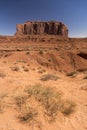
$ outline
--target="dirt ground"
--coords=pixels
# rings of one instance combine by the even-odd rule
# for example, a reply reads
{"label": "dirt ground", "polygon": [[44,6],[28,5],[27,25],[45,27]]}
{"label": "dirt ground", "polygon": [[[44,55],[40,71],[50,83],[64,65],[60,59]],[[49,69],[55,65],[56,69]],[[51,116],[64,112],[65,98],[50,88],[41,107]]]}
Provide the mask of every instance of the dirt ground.
{"label": "dirt ground", "polygon": [[[78,39],[70,38],[53,37],[49,36],[40,37],[32,36],[34,37],[29,36],[29,40],[26,36],[20,37],[6,37],[0,36],[0,130],[87,130],[87,38]],[[19,120],[20,110],[19,111],[15,102],[15,97],[21,95],[25,94],[24,90],[30,86],[36,85],[39,84],[45,87],[48,87],[52,88],[56,91],[60,92],[63,100],[68,100],[75,103],[75,107],[74,112],[73,112],[69,115],[65,115],[60,112],[56,115],[56,117],[55,121],[51,122],[46,118],[43,112],[43,108],[41,104],[31,98],[28,103],[30,103],[32,108],[33,107],[38,111],[39,115],[35,120],[31,120],[30,124]],[[53,78],[53,77],[49,79],[49,78],[45,80],[41,80],[42,77],[47,75],[51,75],[55,77]],[[54,78],[59,77],[56,79]]]}

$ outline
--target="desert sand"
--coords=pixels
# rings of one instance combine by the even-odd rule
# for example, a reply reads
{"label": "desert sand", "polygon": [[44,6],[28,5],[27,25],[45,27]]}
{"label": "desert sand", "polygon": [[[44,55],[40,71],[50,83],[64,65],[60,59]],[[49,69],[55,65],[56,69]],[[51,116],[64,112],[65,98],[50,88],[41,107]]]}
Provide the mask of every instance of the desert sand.
{"label": "desert sand", "polygon": [[[0,36],[0,130],[87,130],[87,38],[69,38],[58,36],[32,36],[26,35],[28,36]],[[24,91],[28,88],[38,85],[37,86],[41,85],[44,89],[48,87],[53,89],[53,91],[60,93],[62,100],[58,101],[60,107],[61,102],[68,102],[73,103],[70,108],[69,107],[70,111],[61,111],[62,107],[54,111],[51,111],[53,115],[51,115],[45,110],[48,110],[44,104],[42,96],[38,98],[38,93],[35,98],[34,95],[30,93],[32,95],[30,96]],[[29,117],[25,117],[27,113]],[[26,102],[27,99],[26,104],[21,101]],[[67,104],[64,106],[67,108]],[[35,114],[36,110],[38,112]],[[45,76],[45,79],[42,77]],[[51,122],[51,118],[53,119]]]}

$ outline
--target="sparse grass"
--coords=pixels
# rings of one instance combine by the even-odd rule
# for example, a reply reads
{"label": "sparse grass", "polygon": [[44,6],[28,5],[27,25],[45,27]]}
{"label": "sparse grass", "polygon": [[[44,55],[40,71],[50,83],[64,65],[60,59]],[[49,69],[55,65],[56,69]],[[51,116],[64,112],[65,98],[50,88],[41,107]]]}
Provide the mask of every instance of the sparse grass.
{"label": "sparse grass", "polygon": [[61,95],[60,93],[53,91],[55,90],[49,87],[44,87],[40,85],[34,85],[36,86],[32,86],[26,89],[25,92],[27,92],[29,95],[30,98],[31,96],[35,97],[36,100],[42,104],[45,109],[45,114],[51,117],[57,116],[56,115],[58,111],[59,103],[59,102]]}
{"label": "sparse grass", "polygon": [[86,91],[87,91],[87,85],[85,85],[80,88],[80,89]]}
{"label": "sparse grass", "polygon": [[23,70],[26,72],[30,71],[29,70],[29,68],[25,67],[23,67]]}
{"label": "sparse grass", "polygon": [[3,72],[0,72],[0,76],[1,78],[5,78],[6,76],[7,75]]}
{"label": "sparse grass", "polygon": [[38,70],[38,73],[43,73],[43,70]]}
{"label": "sparse grass", "polygon": [[41,69],[37,71],[39,72],[37,73],[45,73],[46,71],[47,70]]}
{"label": "sparse grass", "polygon": [[21,69],[17,66],[13,66],[15,67],[11,67],[12,71],[19,71]]}
{"label": "sparse grass", "polygon": [[68,73],[65,75],[72,77],[76,76],[77,72],[75,71]]}
{"label": "sparse grass", "polygon": [[67,116],[74,112],[75,108],[75,106],[76,106],[74,102],[68,101],[64,101],[61,106],[60,109],[61,112],[66,116]]}
{"label": "sparse grass", "polygon": [[17,60],[16,63],[26,63],[26,61],[22,60]]}
{"label": "sparse grass", "polygon": [[18,108],[21,109],[21,107],[25,102],[26,104],[26,100],[28,98],[24,95],[18,95],[16,96],[15,97],[15,101]]}
{"label": "sparse grass", "polygon": [[22,123],[27,123],[31,124],[35,119],[37,117],[38,113],[36,110],[37,109],[33,109],[35,108],[25,106],[24,110],[22,110],[20,116],[19,117],[20,121],[24,122]]}
{"label": "sparse grass", "polygon": [[8,95],[5,93],[0,93],[0,113],[3,113],[6,107],[6,104],[4,98]]}
{"label": "sparse grass", "polygon": [[45,81],[52,80],[56,81],[59,77],[52,74],[47,74],[43,75],[40,79],[40,80]]}
{"label": "sparse grass", "polygon": [[[37,117],[38,117],[40,113],[39,112],[39,108],[38,110],[39,105],[44,109],[40,109],[45,116],[46,118],[47,116],[48,121],[54,121],[56,118],[59,112],[61,112],[64,116],[68,116],[73,113],[75,108],[75,104],[74,103],[70,101],[66,101],[62,100],[62,93],[55,90],[54,88],[48,87],[43,86],[39,84],[31,86],[28,86],[26,89],[25,87],[24,93],[26,94],[22,95],[17,95],[15,98],[16,104],[20,113],[18,117],[22,122],[31,124],[33,121],[37,121]],[[32,98],[35,105],[36,102],[37,104],[38,107],[35,107],[33,104],[32,106]]]}
{"label": "sparse grass", "polygon": [[37,110],[30,106],[30,103],[29,103],[27,95],[17,95],[16,97],[15,95],[15,100],[17,108],[17,111],[18,109],[20,113],[18,117],[19,120],[24,123],[28,123],[31,124],[33,120],[34,122],[35,118],[38,114]]}
{"label": "sparse grass", "polygon": [[27,92],[30,98],[32,95],[35,99],[36,100],[41,103],[45,110],[45,115],[49,116],[51,120],[54,120],[58,113],[58,112],[62,112],[63,114],[67,116],[68,115],[69,115],[73,112],[75,107],[74,103],[73,103],[70,101],[63,101],[62,98],[62,94],[54,90],[53,88],[49,87],[44,87],[40,85],[34,85],[36,86],[32,86],[26,89],[25,88],[25,92]]}

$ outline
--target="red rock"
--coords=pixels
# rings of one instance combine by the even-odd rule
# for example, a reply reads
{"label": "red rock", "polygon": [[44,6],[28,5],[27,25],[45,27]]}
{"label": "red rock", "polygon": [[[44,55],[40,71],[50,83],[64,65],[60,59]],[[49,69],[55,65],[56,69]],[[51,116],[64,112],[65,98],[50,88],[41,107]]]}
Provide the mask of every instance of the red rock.
{"label": "red rock", "polygon": [[33,22],[31,21],[32,22],[28,21],[30,22],[26,22],[23,24],[17,24],[16,26],[17,30],[16,34],[26,34],[41,35],[45,34],[52,35],[57,35],[68,36],[68,28],[61,22],[53,22],[55,21],[44,22],[36,21],[38,22],[34,21]]}

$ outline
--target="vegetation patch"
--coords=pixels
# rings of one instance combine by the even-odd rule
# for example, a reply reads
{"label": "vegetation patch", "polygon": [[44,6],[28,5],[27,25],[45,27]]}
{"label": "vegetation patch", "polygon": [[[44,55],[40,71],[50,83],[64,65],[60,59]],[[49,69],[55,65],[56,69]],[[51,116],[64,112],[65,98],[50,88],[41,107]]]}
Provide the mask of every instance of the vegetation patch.
{"label": "vegetation patch", "polygon": [[5,110],[6,106],[5,97],[7,97],[7,94],[5,93],[0,93],[0,113],[3,113]]}
{"label": "vegetation patch", "polygon": [[75,106],[76,106],[74,102],[68,101],[63,101],[65,102],[61,103],[60,111],[66,116],[67,116],[74,112]]}
{"label": "vegetation patch", "polygon": [[18,118],[21,122],[25,123],[32,124],[34,120],[35,122],[36,118],[35,120],[36,116],[37,118],[38,112],[35,108],[33,108],[29,101],[30,98],[25,94],[19,94],[21,95],[17,95],[14,97],[15,101],[17,107],[15,108],[19,111],[19,115]]}
{"label": "vegetation patch", "polygon": [[27,92],[29,96],[30,97],[34,96],[32,97],[36,98],[34,99],[41,103],[44,108],[45,115],[49,116],[51,120],[55,119],[56,115],[57,117],[58,112],[62,112],[64,116],[65,115],[69,115],[73,112],[75,107],[74,103],[73,103],[69,101],[66,101],[68,102],[62,100],[62,95],[61,93],[56,91],[52,88],[50,87],[46,87],[39,85],[35,85],[30,87],[29,87],[25,89],[25,92]]}
{"label": "vegetation patch", "polygon": [[7,75],[3,72],[0,72],[0,78],[5,78],[6,76]]}
{"label": "vegetation patch", "polygon": [[71,77],[75,77],[77,75],[77,71],[72,71],[74,72],[67,73],[66,75]]}
{"label": "vegetation patch", "polygon": [[[16,105],[18,109],[17,110],[19,111],[19,115],[18,117],[21,122],[30,124],[34,122],[38,122],[39,117],[40,115],[39,111],[41,111],[41,112],[48,121],[55,121],[55,120],[57,117],[58,113],[62,113],[64,116],[68,116],[74,112],[75,108],[75,104],[73,102],[69,101],[64,101],[62,98],[62,93],[57,91],[57,90],[53,89],[55,88],[43,86],[39,84],[36,85],[31,86],[27,86],[24,90],[24,93],[26,94],[22,95],[17,95],[15,98]],[[37,104],[37,106],[34,105]],[[32,103],[33,101],[33,105]]]}
{"label": "vegetation patch", "polygon": [[30,71],[29,70],[29,68],[27,67],[23,67],[23,70],[26,72]]}
{"label": "vegetation patch", "polygon": [[24,122],[22,123],[28,123],[30,124],[37,119],[34,119],[37,117],[38,113],[36,110],[37,109],[33,109],[35,108],[25,106],[24,110],[22,110],[20,116],[19,117],[20,121]]}
{"label": "vegetation patch", "polygon": [[40,80],[45,81],[52,80],[56,81],[59,77],[55,75],[51,74],[47,74],[43,75],[40,79]]}
{"label": "vegetation patch", "polygon": [[15,67],[11,67],[12,71],[18,71],[16,72],[20,71],[20,68],[18,66],[13,66]]}

